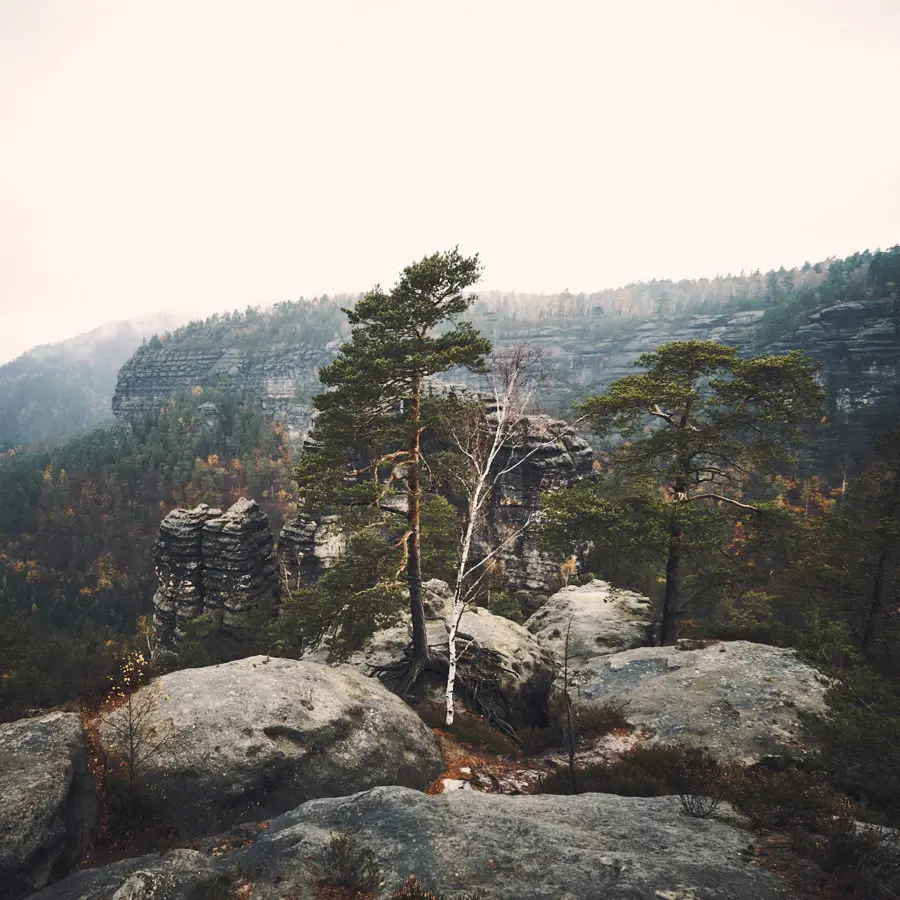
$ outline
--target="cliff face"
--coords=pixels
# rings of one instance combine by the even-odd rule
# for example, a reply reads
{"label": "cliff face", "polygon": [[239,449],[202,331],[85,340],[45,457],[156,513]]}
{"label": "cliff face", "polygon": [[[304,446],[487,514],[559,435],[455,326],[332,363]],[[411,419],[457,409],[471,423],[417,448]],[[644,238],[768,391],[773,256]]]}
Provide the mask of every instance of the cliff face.
{"label": "cliff face", "polygon": [[785,353],[792,349],[801,350],[821,364],[821,381],[826,392],[829,418],[847,423],[856,413],[897,395],[900,371],[900,301],[885,300],[863,304],[858,302],[839,303],[808,315],[803,323],[774,338],[762,326],[765,309],[748,310],[730,315],[696,315],[668,321],[645,322],[628,331],[605,337],[600,326],[587,323],[523,329],[519,337],[539,346],[555,365],[559,377],[554,387],[555,401],[577,400],[605,389],[613,380],[636,371],[633,364],[637,357],[666,342],[692,340],[715,341],[736,347],[740,355]]}
{"label": "cliff face", "polygon": [[[537,530],[532,527],[515,536],[527,520],[534,519],[539,512],[540,493],[565,487],[590,474],[593,463],[593,452],[585,440],[573,432],[567,423],[544,416],[528,416],[525,440],[518,435],[516,454],[525,461],[498,480],[484,525],[476,537],[475,554],[503,546],[497,558],[502,562],[510,590],[531,597],[548,596],[560,587],[559,559],[540,547]],[[285,524],[279,540],[278,552],[285,569],[298,584],[309,584],[335,564],[343,548],[343,539],[333,517],[316,522],[299,515]],[[506,469],[513,460],[508,447],[497,459],[498,470]],[[397,509],[398,517],[405,512],[401,502]]]}
{"label": "cliff face", "polygon": [[201,505],[191,510],[175,509],[162,522],[154,554],[158,586],[154,599],[154,622],[158,639],[166,648],[173,648],[182,635],[187,622],[202,614],[208,614],[227,625],[237,616],[258,607],[267,596],[277,597],[279,592],[273,537],[267,517],[254,500],[241,499],[226,512]]}
{"label": "cliff face", "polygon": [[[802,350],[821,363],[830,419],[845,423],[882,401],[896,397],[900,366],[900,301],[889,299],[838,303],[807,315],[799,324],[776,330],[762,322],[767,310],[762,307],[731,314],[682,316],[676,319],[660,319],[613,330],[602,318],[576,317],[545,325],[532,321],[505,324],[501,329],[489,318],[475,322],[498,347],[526,340],[542,349],[556,376],[542,397],[542,405],[561,414],[573,402],[605,389],[614,379],[634,371],[634,359],[665,342],[695,339],[717,341],[737,347],[741,355]],[[184,344],[145,346],[121,369],[112,405],[118,420],[128,422],[153,409],[176,393],[196,387],[212,387],[259,396],[266,413],[286,424],[294,440],[307,432],[312,412],[310,397],[319,390],[318,369],[335,357],[338,341],[323,334],[318,345],[301,346],[284,341],[267,344],[263,350],[236,334],[231,345],[203,349]]]}
{"label": "cliff face", "polygon": [[154,409],[174,395],[196,387],[215,387],[237,394],[249,394],[260,397],[264,411],[273,418],[284,423],[295,440],[308,429],[312,410],[309,402],[302,399],[319,390],[318,369],[333,358],[334,350],[324,346],[316,348],[276,342],[263,350],[241,348],[239,341],[235,346],[205,349],[182,346],[145,346],[121,369],[112,402],[113,411],[120,422],[131,422]]}

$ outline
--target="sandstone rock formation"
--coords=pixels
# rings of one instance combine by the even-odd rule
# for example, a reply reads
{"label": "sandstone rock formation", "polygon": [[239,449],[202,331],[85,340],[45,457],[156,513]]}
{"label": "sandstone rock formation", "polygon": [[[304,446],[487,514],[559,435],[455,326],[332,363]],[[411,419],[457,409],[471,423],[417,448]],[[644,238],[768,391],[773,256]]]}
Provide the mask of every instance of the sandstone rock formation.
{"label": "sandstone rock formation", "polygon": [[39,889],[74,865],[87,845],[97,817],[96,797],[87,764],[87,754],[81,720],[77,714],[57,712],[0,725],[0,879],[0,897],[13,898]]}
{"label": "sandstone rock formation", "polygon": [[[498,664],[496,670],[504,716],[513,724],[540,724],[528,720],[544,710],[555,674],[554,660],[523,627],[508,619],[493,614],[485,609],[476,607],[464,613],[460,623],[459,646],[466,646],[469,656],[481,649],[495,653]],[[363,649],[350,658],[349,663],[364,672],[399,661],[411,640],[408,613],[404,624],[377,632]],[[451,612],[452,592],[447,584],[436,578],[423,584],[423,601],[426,607],[429,646],[446,656],[448,636],[447,625]],[[426,696],[438,702],[443,702],[446,680],[446,670],[426,674],[422,683]],[[465,654],[459,671],[464,672]]]}
{"label": "sandstone rock formation", "polygon": [[[259,656],[215,666],[174,672],[155,680],[147,690],[154,690],[158,702],[152,717],[154,726],[168,737],[167,750],[147,762],[139,776],[141,796],[157,822],[173,824],[189,833],[207,834],[243,821],[278,814],[310,798],[341,795],[387,783],[424,789],[443,768],[434,735],[406,705],[377,682],[348,667],[330,667],[308,662]],[[101,737],[107,749],[116,750],[114,728],[101,726]]]}
{"label": "sandstone rock formation", "polygon": [[230,625],[235,616],[248,612],[268,596],[276,598],[280,590],[276,567],[273,536],[268,523],[268,518],[255,501],[241,498],[224,514],[209,519],[203,524],[202,541],[204,611]]}
{"label": "sandstone rock formation", "polygon": [[[503,564],[510,590],[520,593],[520,600],[531,611],[560,586],[560,558],[540,547],[537,529],[532,527],[507,544],[526,521],[539,513],[541,493],[569,486],[592,472],[593,451],[587,442],[562,421],[539,415],[526,417],[527,431],[524,441],[517,435],[517,456],[526,460],[499,480],[484,525],[479,532],[474,553],[504,545],[497,558]],[[278,550],[280,559],[291,576],[304,583],[314,580],[337,561],[343,548],[339,529],[331,516],[320,523],[312,522],[301,514],[285,525],[279,540]],[[511,461],[511,448],[497,458],[498,469],[507,468]],[[395,512],[402,516],[403,510],[401,503]]]}
{"label": "sandstone rock formation", "polygon": [[[172,892],[161,894],[166,900],[212,895],[216,870],[233,890],[240,884],[252,885],[253,900],[277,900],[284,897],[313,898],[315,887],[306,859],[320,853],[332,834],[353,828],[362,844],[372,849],[385,879],[377,898],[385,898],[414,872],[428,889],[454,898],[479,890],[485,897],[524,900],[632,900],[649,897],[676,900],[771,900],[792,895],[786,883],[747,860],[745,852],[750,834],[719,818],[703,820],[682,815],[678,797],[634,798],[597,794],[574,796],[498,796],[463,790],[433,797],[398,787],[382,787],[349,797],[311,801],[268,823],[264,830],[251,823],[231,835],[230,850],[215,856],[181,850],[79,872],[36,896],[34,900],[129,900],[160,894],[116,894],[128,885],[172,885]],[[200,848],[222,847],[223,840],[211,839]]]}
{"label": "sandstone rock formation", "polygon": [[[773,337],[759,332],[767,301],[760,296],[758,307],[737,312],[685,315],[675,319],[658,318],[612,333],[602,318],[580,315],[561,323],[513,322],[497,334],[490,319],[475,322],[498,347],[524,340],[541,349],[560,376],[541,398],[560,410],[591,393],[601,392],[615,379],[632,372],[635,358],[665,342],[695,339],[717,341],[736,347],[742,356],[801,349],[821,363],[830,420],[847,421],[857,412],[896,395],[900,342],[895,305],[891,299],[838,303],[810,314],[805,322]],[[243,348],[238,334],[231,346],[193,346],[189,337],[182,346],[168,342],[157,348],[143,347],[121,368],[111,406],[119,421],[127,422],[158,408],[160,401],[196,386],[217,386],[233,393],[259,395],[266,413],[284,422],[295,439],[307,431],[313,410],[308,401],[298,401],[298,390],[304,397],[320,389],[316,371],[333,358],[338,345],[328,337],[304,347],[297,342],[268,342],[263,351]]]}
{"label": "sandstone rock formation", "polygon": [[267,517],[255,501],[241,498],[225,513],[202,504],[192,510],[176,509],[169,513],[162,522],[154,553],[158,586],[154,598],[154,622],[158,638],[165,647],[173,648],[183,633],[186,622],[206,612],[228,625],[236,615],[256,607],[268,596],[278,597],[279,585],[272,535]]}
{"label": "sandstone rock formation", "polygon": [[191,510],[177,509],[170,512],[161,523],[154,553],[157,588],[154,598],[154,622],[158,638],[166,646],[172,646],[182,633],[186,622],[203,613],[203,579],[202,534],[206,520],[221,513],[203,504]]}
{"label": "sandstone rock formation", "polygon": [[642,646],[648,643],[648,632],[652,625],[652,609],[649,599],[629,590],[615,588],[605,581],[595,580],[584,586],[568,586],[557,592],[532,616],[525,622],[525,628],[536,636],[541,645],[552,653],[559,667],[563,665],[567,632],[569,637],[569,668],[576,672],[581,665],[596,656]]}
{"label": "sandstone rock formation", "polygon": [[112,402],[113,412],[121,422],[131,422],[158,408],[160,402],[192,388],[213,386],[237,394],[247,394],[260,397],[263,410],[271,417],[283,422],[294,440],[299,440],[308,429],[313,407],[297,400],[298,391],[319,390],[317,371],[334,357],[334,351],[325,347],[306,347],[293,343],[271,343],[264,352],[247,350],[237,346],[198,348],[163,345],[157,349],[143,347],[121,368]]}
{"label": "sandstone rock formation", "polygon": [[575,694],[579,702],[601,702],[611,699],[628,702],[626,713],[629,722],[649,729],[653,740],[707,748],[715,756],[752,762],[788,750],[803,752],[805,747],[799,713],[825,713],[825,685],[818,671],[800,660],[792,650],[743,641],[714,643],[701,649],[686,650],[675,647],[644,647],[596,657],[580,666]]}
{"label": "sandstone rock formation", "polygon": [[[593,451],[586,441],[574,432],[567,423],[544,416],[527,416],[527,438],[517,453],[525,462],[502,477],[492,498],[484,531],[479,537],[483,546],[491,548],[501,545],[529,519],[539,513],[541,493],[566,487],[585,477],[592,471]],[[541,548],[537,528],[530,528],[501,551],[499,558],[503,564],[511,591],[520,592],[525,605],[531,604],[532,608],[560,586],[560,558]],[[506,469],[512,460],[509,450],[498,459],[498,466]]]}
{"label": "sandstone rock formation", "polygon": [[335,517],[324,517],[320,523],[299,515],[285,523],[279,537],[277,551],[278,559],[291,584],[301,587],[311,584],[337,563],[345,547],[345,540]]}

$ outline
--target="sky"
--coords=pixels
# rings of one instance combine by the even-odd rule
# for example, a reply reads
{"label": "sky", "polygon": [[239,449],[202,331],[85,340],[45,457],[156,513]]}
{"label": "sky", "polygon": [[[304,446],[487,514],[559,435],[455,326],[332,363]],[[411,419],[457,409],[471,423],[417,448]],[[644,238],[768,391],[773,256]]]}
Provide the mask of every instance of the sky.
{"label": "sky", "polygon": [[62,339],[106,322],[169,309],[197,314],[392,284],[402,267],[428,253],[452,247],[480,255],[486,269],[482,287],[510,291],[589,291],[656,277],[695,277],[794,265],[900,243],[900,1],[877,0],[327,0],[0,0],[0,362],[40,343]]}

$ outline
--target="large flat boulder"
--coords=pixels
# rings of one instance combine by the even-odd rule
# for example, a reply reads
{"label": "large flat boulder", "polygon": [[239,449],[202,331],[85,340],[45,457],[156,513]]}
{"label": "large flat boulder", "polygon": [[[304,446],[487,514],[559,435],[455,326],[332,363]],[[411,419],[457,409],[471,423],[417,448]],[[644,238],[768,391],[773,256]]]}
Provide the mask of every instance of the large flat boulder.
{"label": "large flat boulder", "polygon": [[97,814],[96,796],[87,765],[87,753],[81,719],[77,714],[57,712],[0,725],[0,885],[0,896],[12,898],[39,889],[74,865],[87,845]]}
{"label": "large flat boulder", "polygon": [[[527,722],[529,717],[544,706],[557,669],[552,657],[525,628],[514,622],[480,607],[472,607],[465,612],[460,621],[458,648],[463,652],[461,670],[476,651],[485,649],[495,655],[497,676],[505,710],[517,725]],[[376,632],[361,651],[351,657],[349,663],[366,673],[400,660],[411,641],[409,618],[406,614],[403,624]],[[448,644],[448,625],[452,610],[452,591],[446,583],[433,578],[422,586],[427,619],[426,625],[429,646],[445,656]],[[422,685],[426,694],[434,699],[443,699],[445,686],[445,669],[426,674]]]}
{"label": "large flat boulder", "polygon": [[[189,833],[208,834],[246,819],[276,815],[310,798],[343,795],[378,785],[399,785],[423,790],[443,769],[435,736],[401,700],[375,681],[348,666],[331,667],[311,662],[257,656],[211,667],[181,670],[161,677],[135,694],[134,703],[154,706],[148,719],[163,750],[146,761],[136,773],[140,796],[155,820],[172,824]],[[107,750],[121,749],[121,737],[113,719],[101,726],[101,735]]]}
{"label": "large flat boulder", "polygon": [[626,716],[631,723],[645,727],[658,742],[680,743],[707,748],[714,756],[751,762],[788,750],[803,752],[806,748],[799,713],[824,713],[826,685],[817,670],[803,662],[792,650],[744,641],[714,643],[701,649],[686,650],[675,647],[645,647],[593,658],[579,670],[576,691],[579,702],[627,701]]}
{"label": "large flat boulder", "polygon": [[586,585],[566,587],[557,592],[533,615],[525,622],[525,628],[535,636],[543,647],[551,652],[559,667],[563,666],[567,633],[569,636],[569,670],[576,670],[593,657],[641,646],[646,644],[653,617],[650,601],[644,596],[631,591],[617,588],[602,580],[595,580]]}
{"label": "large flat boulder", "polygon": [[[272,821],[263,831],[250,824],[230,840],[237,849],[213,859],[216,866],[231,877],[232,896],[252,895],[255,900],[305,899],[317,896],[306,860],[321,853],[332,835],[353,828],[361,844],[372,849],[385,879],[377,898],[386,898],[413,872],[430,891],[458,898],[479,890],[484,897],[523,900],[642,900],[649,897],[676,900],[772,900],[792,895],[784,882],[750,862],[744,853],[751,835],[720,819],[697,819],[682,814],[678,797],[632,798],[598,794],[575,796],[503,796],[464,791],[432,796],[390,786],[344,798],[311,801]],[[84,871],[36,896],[33,900],[109,900],[124,885],[152,879],[161,884],[171,868],[180,890],[163,896],[167,900],[210,895],[209,857],[197,855],[192,864],[185,851],[117,867]],[[185,866],[196,865],[195,892],[189,894]]]}

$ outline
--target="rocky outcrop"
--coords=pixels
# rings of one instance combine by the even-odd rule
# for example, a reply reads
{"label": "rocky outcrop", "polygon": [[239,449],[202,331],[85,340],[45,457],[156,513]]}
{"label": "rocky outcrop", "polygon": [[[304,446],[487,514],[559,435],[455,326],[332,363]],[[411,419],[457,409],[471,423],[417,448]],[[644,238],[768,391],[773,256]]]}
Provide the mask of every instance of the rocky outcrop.
{"label": "rocky outcrop", "polygon": [[177,509],[170,512],[162,521],[154,551],[154,557],[157,588],[154,598],[154,620],[157,636],[164,646],[171,647],[182,634],[187,622],[203,613],[203,570],[202,541],[203,527],[208,519],[220,514],[221,510],[212,510],[205,503],[191,510]]}
{"label": "rocky outcrop", "polygon": [[[552,658],[524,628],[511,620],[495,615],[483,608],[475,607],[465,612],[460,622],[459,645],[467,648],[460,665],[459,698],[466,699],[461,694],[466,668],[466,657],[471,660],[479,650],[486,651],[493,656],[492,670],[496,676],[500,707],[498,713],[515,726],[544,724],[539,720],[545,711],[556,668]],[[410,616],[406,614],[402,625],[377,632],[360,651],[350,658],[349,663],[365,673],[400,661],[411,641]],[[448,640],[447,626],[451,615],[452,591],[446,583],[434,578],[423,585],[423,600],[428,618],[426,624],[429,646],[446,659]],[[425,698],[443,703],[446,685],[446,668],[426,673],[418,684]]]}
{"label": "rocky outcrop", "polygon": [[[423,790],[440,772],[443,764],[433,734],[399,698],[351,667],[330,667],[310,662],[257,656],[212,667],[182,670],[160,677],[136,694],[137,703],[146,691],[153,691],[152,724],[165,740],[165,750],[144,763],[139,779],[140,794],[154,820],[193,834],[207,834],[243,821],[278,814],[307,799],[348,794],[377,785],[396,784]],[[116,751],[116,729],[109,720],[100,730],[105,749]]]}
{"label": "rocky outcrop", "polygon": [[[499,471],[514,464],[513,453],[524,461],[498,480],[483,528],[478,533],[473,555],[500,547],[497,559],[502,563],[509,589],[520,594],[519,601],[531,611],[560,586],[560,557],[541,548],[537,528],[531,527],[515,537],[525,522],[540,517],[540,494],[566,487],[585,477],[592,471],[593,451],[589,445],[568,423],[545,416],[525,416],[523,433],[516,433],[515,449],[508,447],[499,455],[496,465]],[[288,572],[303,584],[313,580],[335,564],[343,549],[343,539],[333,517],[326,518],[319,524],[301,515],[286,524],[279,539],[279,555]],[[401,498],[394,512],[402,516],[404,508]]]}
{"label": "rocky outcrop", "polygon": [[631,591],[615,588],[605,581],[595,580],[584,586],[568,586],[557,592],[532,616],[525,622],[525,628],[535,636],[543,647],[551,652],[559,667],[563,666],[567,635],[570,671],[577,671],[580,666],[596,656],[646,645],[653,620],[651,603],[646,597]]}
{"label": "rocky outcrop", "polygon": [[203,504],[191,510],[175,509],[163,519],[154,552],[157,589],[154,598],[154,620],[157,636],[163,645],[171,650],[183,634],[186,623],[201,614],[209,614],[226,625],[232,623],[233,617],[257,607],[268,597],[278,598],[279,588],[273,538],[266,515],[254,501],[241,498],[226,513]]}
{"label": "rocky outcrop", "polygon": [[[525,461],[501,477],[494,493],[483,532],[479,536],[482,546],[492,549],[502,545],[503,549],[498,556],[504,567],[510,590],[520,593],[523,604],[533,608],[560,586],[560,558],[541,547],[537,528],[531,527],[508,544],[507,540],[519,530],[525,522],[540,515],[540,494],[567,487],[591,473],[593,462],[593,451],[586,441],[576,433],[568,423],[545,416],[527,416],[525,439],[517,436],[516,457]],[[497,465],[501,471],[516,461],[508,446],[498,459]]]}
{"label": "rocky outcrop", "polygon": [[345,538],[335,517],[325,517],[318,523],[302,515],[298,515],[283,526],[278,542],[277,553],[279,561],[291,582],[299,587],[311,584],[336,564],[345,548]]}
{"label": "rocky outcrop", "polygon": [[274,552],[274,542],[267,516],[255,501],[241,498],[225,513],[209,519],[203,524],[202,543],[204,611],[227,625],[233,623],[234,617],[246,613],[259,606],[261,601],[267,598],[278,598],[279,583]]}
{"label": "rocky outcrop", "polygon": [[[384,900],[413,872],[433,892],[455,898],[478,891],[485,897],[524,900],[635,900],[642,897],[676,900],[775,900],[793,895],[785,883],[746,858],[750,834],[723,818],[699,819],[683,815],[677,797],[634,798],[597,794],[574,796],[501,796],[465,790],[433,797],[396,787],[383,787],[348,797],[311,801],[259,828],[249,824],[226,838],[204,842],[200,849],[215,850],[216,855],[181,850],[80,872],[36,896],[33,900],[100,900],[163,897],[167,900],[222,896],[241,887],[256,900],[314,897],[315,885],[307,860],[320,855],[332,835],[351,828],[374,854],[385,882],[376,897]],[[168,893],[133,893],[144,884],[173,885]],[[216,882],[216,871],[226,883]]]}
{"label": "rocky outcrop", "polygon": [[0,725],[0,892],[0,896],[13,898],[39,889],[74,865],[88,844],[97,816],[96,798],[87,763],[87,753],[81,720],[77,714],[57,712]]}
{"label": "rocky outcrop", "polygon": [[699,649],[680,649],[676,647],[644,647],[596,657],[581,666],[577,677],[575,693],[579,702],[599,703],[611,700],[627,703],[626,714],[629,722],[649,730],[654,741],[705,747],[715,756],[751,762],[789,750],[801,754],[806,748],[800,717],[800,713],[825,713],[825,685],[818,671],[800,660],[794,651],[745,641],[715,643]]}

